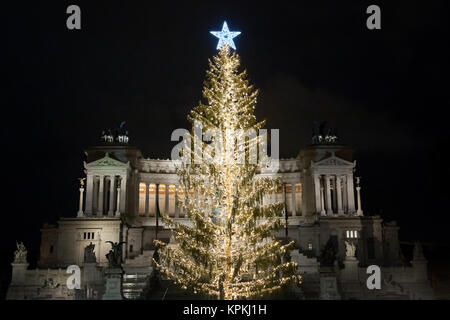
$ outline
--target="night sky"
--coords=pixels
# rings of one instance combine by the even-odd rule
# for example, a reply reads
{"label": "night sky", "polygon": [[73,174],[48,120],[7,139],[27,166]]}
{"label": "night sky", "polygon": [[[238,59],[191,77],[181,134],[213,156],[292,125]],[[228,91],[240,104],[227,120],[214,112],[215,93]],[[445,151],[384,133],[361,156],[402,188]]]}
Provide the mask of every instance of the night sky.
{"label": "night sky", "polygon": [[[378,2],[306,1],[240,2],[218,1],[176,3],[169,1],[73,1],[39,1],[3,6],[2,50],[3,78],[1,139],[3,180],[1,185],[2,229],[0,244],[2,265],[7,267],[12,260],[16,240],[23,240],[34,258],[38,254],[40,234],[39,229],[44,222],[55,223],[60,216],[74,217],[78,208],[78,179],[83,173],[84,149],[98,142],[102,129],[115,128],[124,120],[132,143],[140,148],[146,157],[167,159],[174,144],[169,136],[175,128],[188,128],[186,113],[199,102],[208,59],[216,53],[217,40],[208,31],[220,30],[225,19],[232,31],[238,30],[243,33],[234,39],[243,66],[248,72],[250,80],[260,91],[257,115],[259,119],[267,119],[267,128],[280,128],[281,157],[295,157],[301,148],[309,144],[314,120],[325,120],[337,129],[341,142],[356,147],[357,175],[362,176],[362,201],[365,214],[381,214],[385,220],[397,220],[400,225],[400,238],[406,241],[420,240],[431,243],[447,243],[450,220],[448,185],[450,178],[446,152],[450,142],[448,110],[449,40],[449,1],[396,2],[390,5]],[[82,29],[74,32],[66,28],[66,7],[71,4],[80,5],[82,14]],[[381,5],[382,30],[368,30],[366,9],[369,4]]]}

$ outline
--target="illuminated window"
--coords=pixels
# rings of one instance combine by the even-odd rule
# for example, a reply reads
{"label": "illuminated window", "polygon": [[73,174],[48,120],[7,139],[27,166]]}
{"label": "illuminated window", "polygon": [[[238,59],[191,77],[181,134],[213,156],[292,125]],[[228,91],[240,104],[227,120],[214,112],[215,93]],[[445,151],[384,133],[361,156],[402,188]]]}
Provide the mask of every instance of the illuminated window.
{"label": "illuminated window", "polygon": [[313,246],[312,243],[308,243],[308,250],[313,250]]}
{"label": "illuminated window", "polygon": [[347,230],[346,233],[346,238],[357,238],[358,236],[358,232],[355,230]]}

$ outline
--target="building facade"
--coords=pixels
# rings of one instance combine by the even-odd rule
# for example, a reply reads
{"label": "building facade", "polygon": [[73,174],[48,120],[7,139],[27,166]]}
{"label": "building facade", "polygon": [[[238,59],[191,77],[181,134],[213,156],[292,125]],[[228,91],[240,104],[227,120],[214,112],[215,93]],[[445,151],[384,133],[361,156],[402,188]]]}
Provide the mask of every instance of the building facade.
{"label": "building facade", "polygon": [[[45,224],[41,231],[40,259],[36,270],[28,270],[26,261],[12,263],[13,275],[6,299],[100,299],[105,295],[106,281],[104,272],[108,264],[106,255],[112,247],[107,242],[124,242],[121,287],[122,296],[126,299],[141,299],[144,291],[151,290],[149,279],[152,273],[153,241],[157,235],[159,240],[170,242],[171,232],[159,221],[159,232],[155,233],[157,205],[162,212],[186,224],[190,223],[185,213],[176,204],[176,198],[183,200],[184,194],[178,187],[178,178],[172,160],[165,160],[144,158],[140,150],[128,144],[128,137],[126,133],[115,137],[104,133],[100,145],[86,149],[85,176],[79,189],[80,199],[78,210],[73,218],[61,218],[56,226]],[[284,201],[287,213],[288,229],[278,231],[277,237],[295,241],[295,248],[292,252],[292,259],[298,262],[299,273],[303,275],[303,284],[293,290],[297,299],[433,299],[434,295],[427,276],[427,262],[423,255],[420,244],[416,244],[413,261],[409,262],[402,261],[398,237],[398,225],[394,222],[384,222],[382,217],[364,214],[361,204],[359,177],[353,177],[356,165],[351,148],[331,142],[313,140],[313,144],[302,149],[296,158],[280,160],[278,171],[266,171],[259,174],[282,178],[283,186],[278,192],[264,197],[263,202]],[[80,267],[81,283],[79,290],[68,290],[66,283],[69,276],[65,269],[72,264]],[[381,271],[381,289],[368,289],[367,284],[367,268],[372,265],[379,266]],[[332,265],[327,265],[322,258],[327,247],[332,249],[336,257]],[[94,243],[95,262],[86,261],[86,247]]]}

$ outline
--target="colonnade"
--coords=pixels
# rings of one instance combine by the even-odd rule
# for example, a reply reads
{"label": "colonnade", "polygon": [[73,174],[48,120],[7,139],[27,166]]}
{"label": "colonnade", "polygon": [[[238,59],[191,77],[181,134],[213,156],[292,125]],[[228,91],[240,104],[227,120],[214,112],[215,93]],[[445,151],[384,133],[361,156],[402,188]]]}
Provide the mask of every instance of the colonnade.
{"label": "colonnade", "polygon": [[355,210],[354,187],[352,174],[318,174],[314,175],[316,202],[316,209],[319,214],[323,216],[340,215],[352,215],[356,212],[359,216],[363,214],[360,208],[360,187],[358,190],[358,211]]}
{"label": "colonnade", "polygon": [[92,216],[101,216],[105,215],[112,216],[119,216],[121,212],[125,212],[126,198],[125,200],[126,193],[127,177],[126,175],[104,174],[87,174],[85,210],[83,212],[83,207],[84,183],[80,188],[80,199],[78,215],[80,217],[85,215]]}
{"label": "colonnade", "polygon": [[[155,216],[157,204],[161,213],[165,213],[172,217],[178,218],[185,217],[182,208],[176,206],[176,198],[183,202],[184,196],[184,190],[177,185],[173,184],[160,184],[148,182],[141,182],[139,185],[138,214],[141,216]],[[296,216],[301,214],[302,192],[301,183],[292,183],[290,184],[284,184],[276,193],[265,195],[263,199],[263,204],[268,204],[276,202],[285,202],[287,211],[289,216]],[[158,198],[156,198],[156,188],[158,187]]]}
{"label": "colonnade", "polygon": [[[148,182],[141,182],[139,185],[139,197],[138,214],[141,216],[155,216],[157,206],[161,212],[175,218],[184,217],[181,207],[176,206],[176,199],[179,198],[181,202],[184,197],[184,192],[178,185],[170,184],[160,184]],[[156,196],[156,188],[158,188],[158,200]]]}

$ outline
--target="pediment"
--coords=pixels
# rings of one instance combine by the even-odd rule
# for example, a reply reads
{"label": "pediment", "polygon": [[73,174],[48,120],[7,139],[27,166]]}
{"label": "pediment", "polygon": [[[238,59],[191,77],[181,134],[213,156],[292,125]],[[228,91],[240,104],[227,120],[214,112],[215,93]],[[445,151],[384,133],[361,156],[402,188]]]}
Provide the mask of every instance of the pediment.
{"label": "pediment", "polygon": [[126,168],[130,167],[129,162],[125,163],[118,160],[114,159],[109,156],[109,153],[106,153],[104,157],[95,161],[85,164],[85,168],[90,168],[97,167],[95,168],[102,167],[121,167]]}
{"label": "pediment", "polygon": [[311,167],[317,168],[324,167],[344,167],[351,168],[355,167],[357,161],[351,162],[338,157],[333,153],[333,155],[317,162],[311,161]]}

